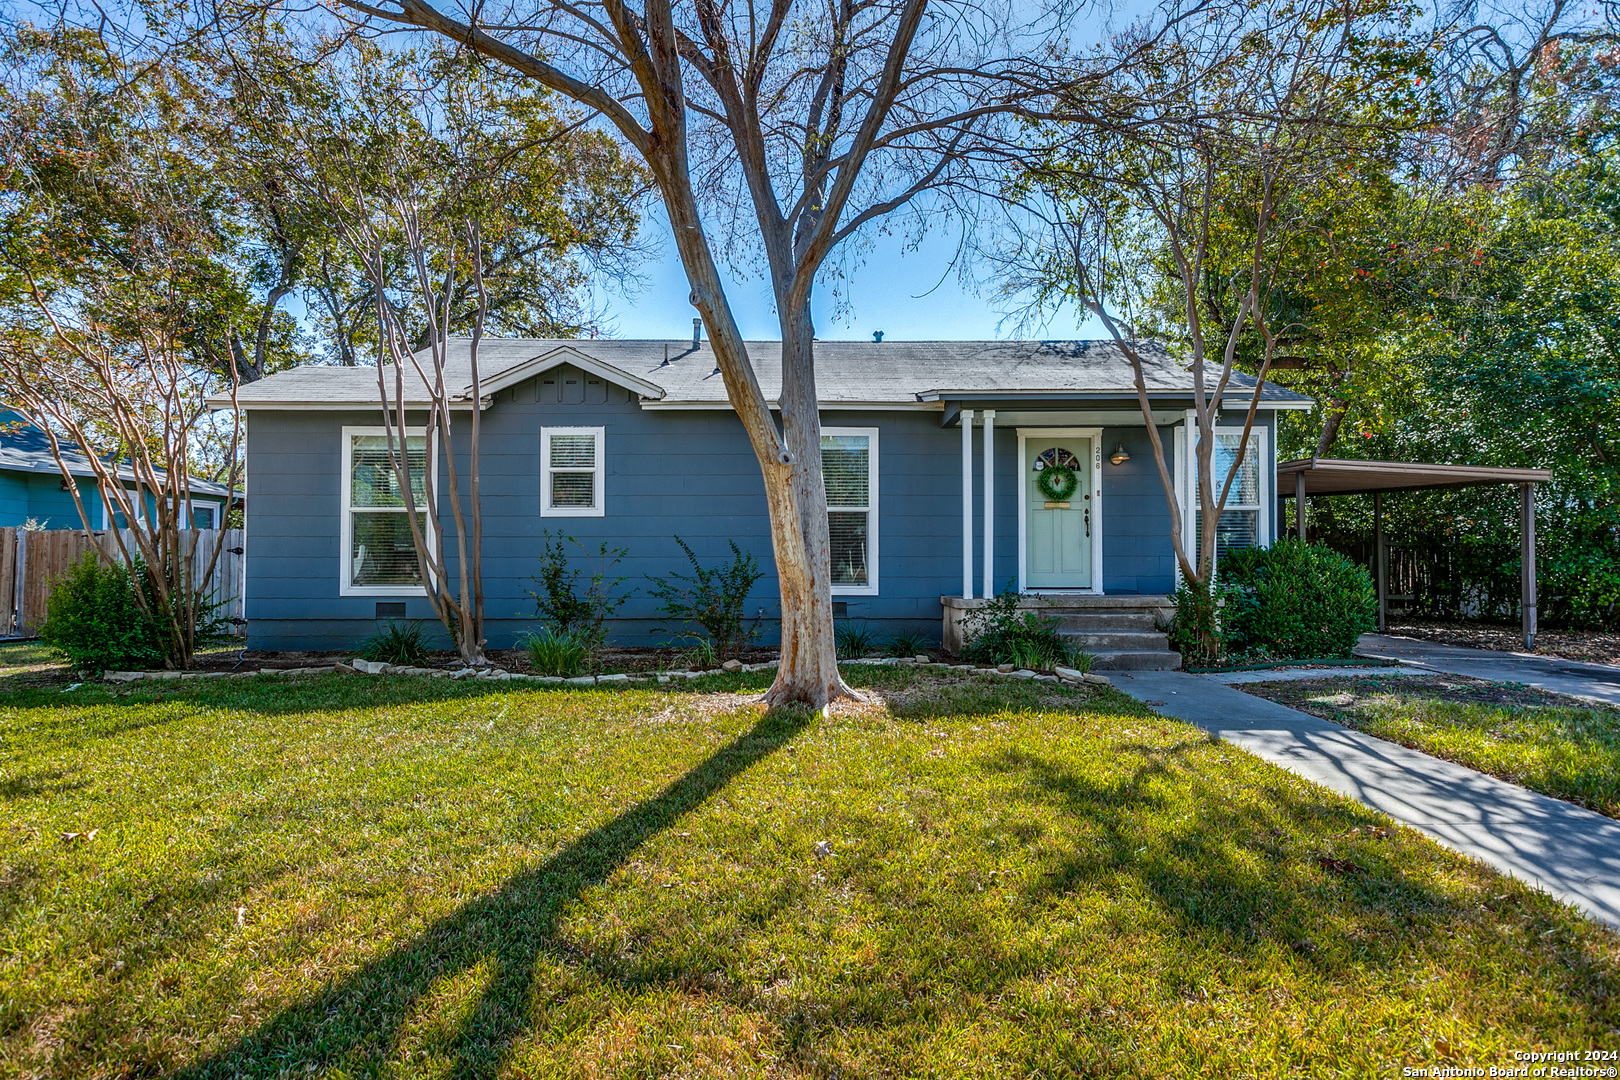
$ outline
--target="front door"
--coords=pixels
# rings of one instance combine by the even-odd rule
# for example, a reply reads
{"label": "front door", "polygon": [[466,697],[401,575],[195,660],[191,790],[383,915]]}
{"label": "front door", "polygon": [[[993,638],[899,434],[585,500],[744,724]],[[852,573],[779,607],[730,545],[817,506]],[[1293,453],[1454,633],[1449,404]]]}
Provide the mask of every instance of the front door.
{"label": "front door", "polygon": [[1092,549],[1094,526],[1091,467],[1093,441],[1087,437],[1029,439],[1025,444],[1022,471],[1024,484],[1026,563],[1025,587],[1029,589],[1087,589],[1092,587]]}

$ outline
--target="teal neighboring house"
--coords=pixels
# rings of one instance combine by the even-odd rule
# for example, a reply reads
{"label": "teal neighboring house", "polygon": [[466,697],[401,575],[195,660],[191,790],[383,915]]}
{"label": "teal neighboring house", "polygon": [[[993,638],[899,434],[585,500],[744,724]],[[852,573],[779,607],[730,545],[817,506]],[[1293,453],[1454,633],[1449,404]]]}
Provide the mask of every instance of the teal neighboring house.
{"label": "teal neighboring house", "polygon": [[[43,529],[78,529],[84,527],[45,433],[16,412],[0,409],[0,527],[16,527],[32,522]],[[62,448],[69,453],[69,467],[94,528],[125,527],[124,514],[115,511],[101,494],[93,467],[75,445],[65,443]],[[228,493],[225,486],[193,478],[191,485],[190,528],[215,529],[222,527]],[[134,473],[125,466],[117,470],[128,491],[134,489]],[[145,500],[147,514],[155,507],[155,497],[149,492]]]}

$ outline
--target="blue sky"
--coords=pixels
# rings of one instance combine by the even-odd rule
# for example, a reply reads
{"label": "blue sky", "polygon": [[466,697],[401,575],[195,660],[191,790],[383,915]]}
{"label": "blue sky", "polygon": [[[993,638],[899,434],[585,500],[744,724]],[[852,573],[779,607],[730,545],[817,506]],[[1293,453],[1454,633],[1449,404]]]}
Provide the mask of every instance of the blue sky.
{"label": "blue sky", "polygon": [[[986,289],[979,293],[963,285],[950,265],[957,249],[953,235],[928,235],[918,249],[907,251],[900,239],[879,240],[851,277],[853,303],[846,317],[832,318],[833,303],[826,288],[818,288],[815,316],[818,337],[831,340],[870,340],[873,330],[884,330],[886,340],[985,340],[1019,336],[1017,320],[1008,318]],[[681,338],[689,335],[695,311],[688,300],[690,289],[667,234],[667,226],[655,210],[647,215],[645,227],[660,253],[641,269],[647,285],[632,296],[610,293],[602,297],[609,313],[603,323],[612,337],[624,338]],[[767,282],[761,277],[739,280],[733,275],[727,283],[734,314],[746,339],[775,341],[780,335]],[[1095,319],[1078,326],[1072,308],[1051,319],[1043,331],[1025,336],[1063,338],[1107,336]]]}

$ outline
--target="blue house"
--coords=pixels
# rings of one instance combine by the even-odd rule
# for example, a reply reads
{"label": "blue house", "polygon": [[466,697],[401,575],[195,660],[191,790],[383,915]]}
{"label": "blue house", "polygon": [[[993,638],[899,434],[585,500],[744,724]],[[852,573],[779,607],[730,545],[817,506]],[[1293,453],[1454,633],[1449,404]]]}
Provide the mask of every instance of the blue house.
{"label": "blue house", "polygon": [[[1159,625],[1176,578],[1167,509],[1129,364],[1113,343],[1088,341],[895,342],[818,342],[816,355],[837,613],[880,634],[914,629],[953,646],[962,613],[1010,587],[1050,610],[1106,665],[1173,664]],[[629,550],[619,569],[635,592],[612,627],[619,644],[662,641],[659,617],[644,581],[687,569],[677,535],[707,562],[729,559],[729,540],[772,565],[762,480],[748,440],[730,405],[710,346],[690,340],[484,340],[479,349],[482,400],[472,402],[466,340],[451,342],[448,376],[466,410],[482,409],[483,568],[490,646],[507,647],[534,625],[533,581],[544,530]],[[246,614],[253,648],[346,648],[376,629],[378,618],[430,619],[400,502],[378,478],[388,462],[375,368],[309,366],[283,372],[241,388],[252,499],[247,515]],[[1267,544],[1276,531],[1274,413],[1311,405],[1307,398],[1268,384],[1243,467],[1220,523],[1220,546]],[[1192,467],[1190,375],[1155,347],[1145,376],[1154,422],[1184,489]],[[1235,376],[1217,454],[1227,460],[1236,452],[1253,380]],[[779,345],[759,341],[748,346],[768,400],[779,392]],[[769,643],[777,611],[777,583],[768,572],[748,604]],[[1041,489],[1041,471],[1055,463],[1075,469],[1079,487],[1063,499]],[[411,456],[444,470],[444,450],[418,430],[410,435]],[[468,424],[454,416],[456,461],[465,463]],[[413,377],[406,380],[407,404],[427,401]],[[438,515],[448,543],[454,532],[446,503]]]}
{"label": "blue house", "polygon": [[[17,412],[0,409],[0,527],[16,527],[32,522],[42,529],[80,529],[84,527],[69,487],[52,452],[50,441],[45,433]],[[126,526],[117,502],[103,497],[97,475],[80,448],[69,442],[61,443],[81,499],[95,529]],[[222,528],[228,491],[223,485],[199,479],[190,480],[190,527],[200,529]],[[125,465],[116,472],[130,494],[135,490],[135,473]],[[155,495],[148,490],[143,501],[148,515],[154,511]]]}

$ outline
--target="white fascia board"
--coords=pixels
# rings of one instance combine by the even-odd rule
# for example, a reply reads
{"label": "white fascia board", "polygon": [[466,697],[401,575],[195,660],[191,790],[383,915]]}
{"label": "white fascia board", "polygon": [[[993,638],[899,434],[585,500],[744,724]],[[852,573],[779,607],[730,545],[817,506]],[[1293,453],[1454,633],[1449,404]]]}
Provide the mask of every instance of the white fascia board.
{"label": "white fascia board", "polygon": [[[823,401],[818,402],[818,409],[823,412],[832,411],[943,411],[943,403],[911,400],[886,402],[874,401]],[[661,410],[714,410],[731,411],[732,407],[729,401],[697,401],[684,400],[644,400],[640,403],[643,408]],[[780,401],[770,401],[766,403],[772,411],[780,411]]]}
{"label": "white fascia board", "polygon": [[[339,411],[350,412],[383,411],[383,407],[374,400],[361,402],[307,401],[260,401],[244,402],[237,405],[237,410],[245,413],[255,411]],[[430,408],[433,402],[408,400],[405,404],[406,411],[418,411]],[[453,400],[449,405],[453,410],[470,411],[472,407],[471,401]],[[216,412],[231,409],[230,402],[213,408]],[[391,415],[398,407],[391,402],[386,408]],[[487,408],[489,404],[487,400],[483,404]]]}
{"label": "white fascia board", "polygon": [[[520,382],[565,364],[571,364],[587,372],[653,400],[662,399],[667,394],[663,387],[599,360],[571,346],[562,346],[508,368],[487,380],[480,380],[480,394],[489,397]],[[466,400],[471,392],[470,384],[457,399]]]}

